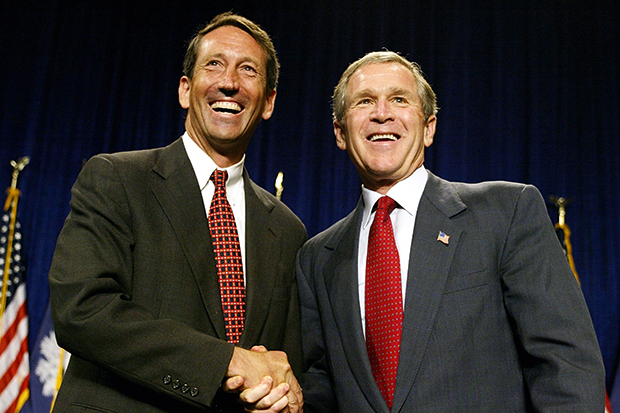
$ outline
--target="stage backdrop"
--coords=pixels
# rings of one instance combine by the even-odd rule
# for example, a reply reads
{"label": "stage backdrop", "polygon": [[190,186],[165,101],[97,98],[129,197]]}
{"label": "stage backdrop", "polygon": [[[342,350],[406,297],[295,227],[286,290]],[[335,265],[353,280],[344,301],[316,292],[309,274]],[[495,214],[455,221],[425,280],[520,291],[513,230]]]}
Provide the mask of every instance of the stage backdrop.
{"label": "stage backdrop", "polygon": [[[420,64],[437,94],[440,108],[435,144],[427,151],[426,167],[443,178],[462,181],[511,180],[535,184],[546,198],[551,195],[570,197],[566,220],[571,229],[575,261],[604,356],[610,387],[618,364],[620,313],[620,162],[620,17],[616,1],[604,0],[411,1],[407,0],[279,1],[63,1],[2,0],[0,10],[0,187],[10,186],[11,160],[28,154],[32,161],[20,175],[20,219],[23,227],[32,344],[48,303],[47,275],[57,235],[68,212],[69,191],[84,161],[96,153],[146,148],[169,144],[183,133],[183,112],[178,105],[177,88],[186,41],[199,26],[219,12],[232,10],[257,21],[273,36],[282,67],[274,117],[261,125],[249,148],[246,163],[253,180],[272,191],[277,172],[284,172],[284,200],[302,219],[312,236],[350,212],[360,195],[360,181],[345,154],[336,148],[330,118],[330,98],[335,83],[348,64],[365,53],[386,48],[398,52]],[[548,210],[553,221],[557,221],[557,211],[552,205]]]}

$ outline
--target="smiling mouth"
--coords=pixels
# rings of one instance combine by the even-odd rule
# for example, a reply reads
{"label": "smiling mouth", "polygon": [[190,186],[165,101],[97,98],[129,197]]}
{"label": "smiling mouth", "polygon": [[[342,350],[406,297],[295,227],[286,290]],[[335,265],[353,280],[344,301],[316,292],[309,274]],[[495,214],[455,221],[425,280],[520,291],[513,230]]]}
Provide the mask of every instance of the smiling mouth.
{"label": "smiling mouth", "polygon": [[373,135],[372,135],[367,138],[370,142],[383,141],[396,141],[400,138],[398,135],[392,134],[375,134]]}
{"label": "smiling mouth", "polygon": [[211,104],[211,107],[214,111],[222,113],[236,114],[240,113],[243,109],[238,103],[229,101],[216,101]]}

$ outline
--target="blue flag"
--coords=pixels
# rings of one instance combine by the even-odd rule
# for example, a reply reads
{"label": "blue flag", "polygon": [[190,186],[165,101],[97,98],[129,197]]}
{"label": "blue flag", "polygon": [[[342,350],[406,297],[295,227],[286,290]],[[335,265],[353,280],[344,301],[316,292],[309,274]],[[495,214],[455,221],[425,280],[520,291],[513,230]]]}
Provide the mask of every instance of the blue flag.
{"label": "blue flag", "polygon": [[51,312],[49,304],[39,330],[35,346],[31,354],[30,398],[26,403],[20,413],[49,413],[68,362],[69,354],[59,348],[56,340],[51,317]]}

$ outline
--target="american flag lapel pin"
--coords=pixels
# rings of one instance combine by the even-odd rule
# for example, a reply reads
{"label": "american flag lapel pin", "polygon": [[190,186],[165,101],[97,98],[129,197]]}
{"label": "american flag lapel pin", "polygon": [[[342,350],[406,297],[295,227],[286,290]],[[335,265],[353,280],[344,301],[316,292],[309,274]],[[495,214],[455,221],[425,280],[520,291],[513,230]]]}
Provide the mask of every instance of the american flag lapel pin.
{"label": "american flag lapel pin", "polygon": [[449,244],[449,238],[451,237],[442,231],[439,231],[438,238],[437,236],[437,241],[439,241],[447,245]]}

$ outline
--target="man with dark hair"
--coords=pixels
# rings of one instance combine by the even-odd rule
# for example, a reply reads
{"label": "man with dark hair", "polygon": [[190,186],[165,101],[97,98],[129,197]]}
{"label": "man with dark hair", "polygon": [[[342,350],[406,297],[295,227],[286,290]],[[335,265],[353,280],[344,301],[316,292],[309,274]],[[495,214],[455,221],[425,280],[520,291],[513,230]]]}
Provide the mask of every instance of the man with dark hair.
{"label": "man with dark hair", "polygon": [[204,28],[197,32],[191,40],[188,46],[183,64],[183,74],[187,77],[191,79],[193,75],[200,48],[201,42],[205,35],[218,28],[224,26],[233,26],[245,31],[252,36],[257,43],[261,46],[266,54],[266,88],[268,92],[276,90],[279,76],[279,64],[274,46],[268,34],[255,23],[246,18],[227,12],[219,15],[212,19]]}
{"label": "man with dark hair", "polygon": [[300,220],[281,202],[251,181],[244,167],[245,151],[260,120],[270,118],[274,108],[279,65],[270,37],[258,25],[242,17],[227,12],[214,18],[189,44],[179,88],[179,102],[187,111],[185,135],[164,148],[95,156],[86,163],[72,190],[71,210],[60,235],[49,276],[53,318],[59,344],[73,354],[53,411],[160,412],[243,412],[237,393],[225,392],[221,385],[226,381],[226,389],[240,391],[256,386],[269,386],[275,400],[263,399],[258,405],[246,404],[246,409],[301,411],[301,391],[292,372],[301,366],[299,307],[294,269],[294,256],[306,239],[306,231]]}
{"label": "man with dark hair", "polygon": [[502,182],[471,184],[444,181],[423,168],[424,150],[432,144],[437,121],[436,96],[417,66],[394,52],[373,52],[348,66],[334,92],[334,129],[338,148],[347,151],[363,182],[361,201],[351,214],[307,242],[298,254],[297,272],[301,306],[305,372],[300,375],[306,412],[490,412],[602,412],[604,408],[604,371],[600,351],[584,298],[559,244],[540,193],[531,185]]}

